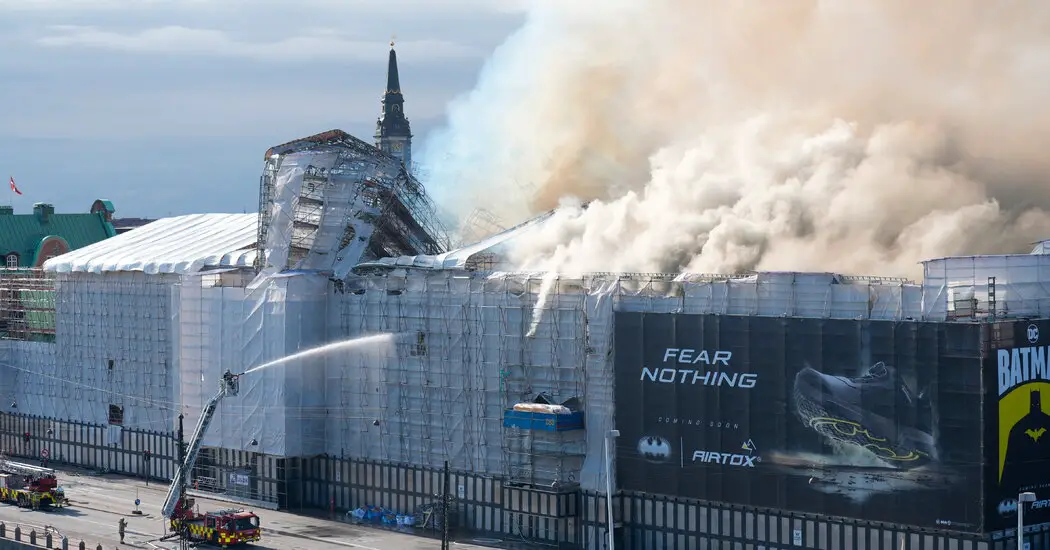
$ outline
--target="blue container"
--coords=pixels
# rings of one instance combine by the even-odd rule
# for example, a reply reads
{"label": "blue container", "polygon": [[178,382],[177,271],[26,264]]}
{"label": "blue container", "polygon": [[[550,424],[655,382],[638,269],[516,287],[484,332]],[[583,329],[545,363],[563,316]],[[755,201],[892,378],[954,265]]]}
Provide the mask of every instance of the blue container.
{"label": "blue container", "polygon": [[514,427],[527,430],[557,432],[584,429],[584,415],[582,411],[574,412],[567,414],[556,414],[518,411],[509,409],[504,412],[503,427]]}

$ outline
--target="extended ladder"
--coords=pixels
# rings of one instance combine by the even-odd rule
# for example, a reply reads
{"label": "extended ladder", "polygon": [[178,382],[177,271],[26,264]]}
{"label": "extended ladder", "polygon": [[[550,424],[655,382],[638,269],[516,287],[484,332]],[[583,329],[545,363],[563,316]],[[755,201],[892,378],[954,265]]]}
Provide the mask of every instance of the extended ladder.
{"label": "extended ladder", "polygon": [[40,478],[48,476],[56,476],[55,470],[48,468],[10,461],[3,457],[0,457],[0,473],[6,473],[30,476],[34,478]]}

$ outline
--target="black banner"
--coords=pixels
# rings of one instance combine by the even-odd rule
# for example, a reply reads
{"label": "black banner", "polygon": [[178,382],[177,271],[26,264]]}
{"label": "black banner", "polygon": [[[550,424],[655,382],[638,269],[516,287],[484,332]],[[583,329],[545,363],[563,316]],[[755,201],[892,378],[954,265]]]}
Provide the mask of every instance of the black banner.
{"label": "black banner", "polygon": [[988,513],[986,525],[990,531],[1016,527],[1019,492],[1033,492],[1036,500],[1028,505],[1025,511],[1025,525],[1050,522],[1050,409],[1050,372],[1048,347],[1050,343],[1050,321],[1018,321],[997,323],[988,326],[989,349],[986,366],[988,394],[986,399],[988,455],[987,461],[986,486]]}
{"label": "black banner", "polygon": [[982,366],[980,325],[703,315],[623,313],[615,317],[616,425],[619,430],[617,471],[620,489],[739,504],[971,532],[982,531]]}

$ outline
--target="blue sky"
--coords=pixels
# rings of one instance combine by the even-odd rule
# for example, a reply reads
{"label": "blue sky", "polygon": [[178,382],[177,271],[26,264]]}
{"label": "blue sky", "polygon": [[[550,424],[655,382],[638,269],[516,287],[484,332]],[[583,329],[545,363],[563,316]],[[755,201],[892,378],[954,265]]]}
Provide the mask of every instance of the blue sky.
{"label": "blue sky", "polygon": [[75,0],[0,0],[0,176],[14,175],[24,196],[9,193],[2,201],[25,213],[34,202],[52,202],[60,212],[86,211],[95,197],[113,199],[119,216],[155,217],[194,212],[256,211],[262,155],[269,146],[336,127],[370,140],[384,83],[388,41],[396,35],[402,85],[418,151],[432,130],[444,123],[447,102],[472,89],[485,59],[523,20],[514,0]]}

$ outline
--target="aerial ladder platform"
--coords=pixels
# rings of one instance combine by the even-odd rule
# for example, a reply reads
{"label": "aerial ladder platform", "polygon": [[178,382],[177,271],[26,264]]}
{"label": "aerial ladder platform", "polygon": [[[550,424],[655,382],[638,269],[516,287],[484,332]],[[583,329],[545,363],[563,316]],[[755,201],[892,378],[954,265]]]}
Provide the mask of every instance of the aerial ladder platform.
{"label": "aerial ladder platform", "polygon": [[186,496],[189,479],[202,447],[204,437],[212,422],[219,403],[227,396],[236,396],[239,392],[239,376],[227,370],[220,381],[218,393],[207,402],[184,452],[180,441],[180,462],[174,474],[162,507],[162,515],[168,519],[172,534],[164,539],[180,537],[184,540],[211,543],[223,548],[251,543],[261,540],[261,530],[258,517],[253,512],[236,509],[226,509],[202,513],[195,511],[195,500]]}

